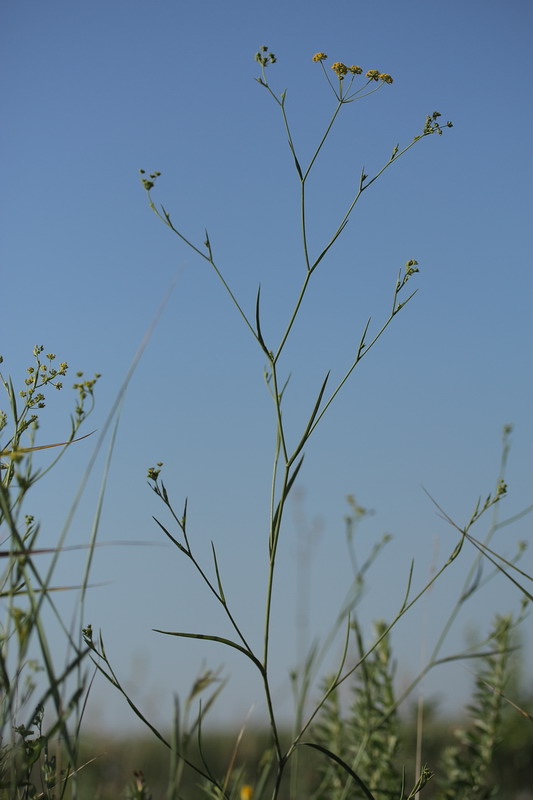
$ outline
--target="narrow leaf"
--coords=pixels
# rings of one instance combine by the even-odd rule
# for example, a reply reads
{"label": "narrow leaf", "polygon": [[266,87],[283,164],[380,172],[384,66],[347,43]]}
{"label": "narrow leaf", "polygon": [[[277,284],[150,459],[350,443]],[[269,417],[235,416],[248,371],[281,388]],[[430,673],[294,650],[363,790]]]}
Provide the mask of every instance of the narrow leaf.
{"label": "narrow leaf", "polygon": [[259,283],[256,301],[256,322],[257,336],[259,343],[264,351],[268,354],[268,350],[264,341],[261,330],[260,321],[260,295],[261,287]]}
{"label": "narrow leaf", "polygon": [[321,387],[314,407],[304,432],[299,443],[296,448],[290,462],[291,464],[304,446],[310,434],[311,429],[319,410],[325,390],[330,375],[330,371],[328,371]]}
{"label": "narrow leaf", "polygon": [[152,517],[159,526],[163,531],[168,538],[183,552],[187,555],[190,555],[188,549],[181,544],[162,524],[156,517]]}
{"label": "narrow leaf", "polygon": [[350,776],[354,780],[368,800],[376,800],[375,796],[370,791],[366,785],[344,760],[320,744],[308,742],[302,742],[301,745],[307,746],[318,750],[324,754],[333,761],[340,765]]}
{"label": "narrow leaf", "polygon": [[0,456],[6,456],[15,457],[19,455],[31,452],[62,446],[67,446],[71,444],[82,440],[92,435],[95,431],[93,431],[85,435],[71,440],[52,444],[31,447],[17,448],[14,450],[6,450],[0,451]]}
{"label": "narrow leaf", "polygon": [[303,180],[303,174],[300,165],[293,148],[291,141],[289,139],[289,144],[291,151],[292,152],[295,164],[300,180]]}
{"label": "narrow leaf", "polygon": [[273,516],[272,525],[273,530],[276,528],[278,516],[280,512],[281,505],[285,500],[289,494],[295,480],[302,465],[304,458],[304,453],[296,466],[293,473],[290,478],[282,498],[278,502],[276,509]]}
{"label": "narrow leaf", "polygon": [[221,601],[225,604],[225,597],[220,577],[217,559],[214,543],[211,541],[214,563],[217,580],[219,592],[219,597]]}
{"label": "narrow leaf", "polygon": [[287,484],[287,487],[284,494],[284,498],[286,498],[290,492],[296,478],[302,465],[305,456],[302,455],[293,472]]}
{"label": "narrow leaf", "polygon": [[263,674],[263,666],[259,660],[253,655],[253,653],[237,643],[227,638],[214,635],[193,633],[168,631],[159,629],[153,629],[154,631],[165,635],[174,636],[182,638],[187,638],[217,642],[228,646],[241,652],[253,661]]}

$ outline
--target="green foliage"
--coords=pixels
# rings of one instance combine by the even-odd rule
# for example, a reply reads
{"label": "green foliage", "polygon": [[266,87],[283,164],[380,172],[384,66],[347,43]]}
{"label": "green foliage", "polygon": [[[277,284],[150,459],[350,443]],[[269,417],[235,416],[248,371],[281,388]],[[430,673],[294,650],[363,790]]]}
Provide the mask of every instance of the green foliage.
{"label": "green foliage", "polygon": [[[169,800],[201,796],[225,800],[346,800],[350,798],[414,800],[420,796],[474,800],[498,796],[491,769],[508,718],[502,711],[512,670],[512,633],[523,621],[532,578],[517,566],[525,547],[505,558],[489,546],[497,531],[518,517],[499,521],[497,509],[506,492],[505,472],[511,429],[505,428],[502,461],[494,491],[478,502],[463,526],[437,507],[456,534],[449,551],[427,582],[415,586],[413,559],[400,605],[389,621],[376,620],[372,638],[366,637],[358,607],[374,562],[384,552],[389,536],[378,542],[365,562],[360,563],[356,530],[369,512],[350,497],[345,539],[353,575],[345,600],[325,642],[317,642],[290,678],[295,699],[294,729],[284,731],[272,697],[272,664],[273,604],[288,503],[315,431],[351,375],[416,293],[405,288],[420,272],[415,258],[390,274],[392,302],[379,325],[362,324],[360,338],[339,379],[326,372],[294,425],[286,424],[284,403],[291,373],[285,361],[289,341],[317,270],[323,266],[365,192],[399,159],[426,138],[453,126],[436,111],[426,116],[421,131],[402,147],[398,143],[373,176],[362,171],[353,195],[328,236],[314,251],[309,241],[307,207],[310,175],[332,133],[337,116],[352,104],[394,83],[390,74],[335,62],[327,72],[325,53],[316,53],[312,60],[321,68],[333,95],[333,110],[311,158],[304,164],[296,146],[288,113],[287,90],[277,94],[266,75],[278,58],[264,45],[255,56],[261,72],[257,80],[280,115],[300,191],[298,214],[302,248],[301,283],[290,313],[278,332],[267,334],[263,328],[260,286],[252,309],[246,309],[226,280],[207,231],[203,243],[194,243],[175,225],[169,212],[151,198],[161,173],[140,171],[150,207],[171,233],[210,266],[257,347],[276,425],[265,548],[267,573],[264,610],[259,611],[257,626],[264,634],[258,646],[243,632],[239,609],[231,606],[214,541],[207,565],[199,557],[187,515],[187,500],[175,503],[162,478],[162,462],[148,469],[149,486],[161,502],[165,518],[155,523],[199,579],[230,626],[230,636],[213,631],[157,630],[183,647],[189,639],[212,642],[245,658],[256,676],[265,700],[267,737],[250,759],[243,755],[251,735],[245,727],[225,745],[223,761],[206,734],[206,716],[225,684],[216,670],[204,668],[183,703],[176,698],[170,732],[159,730],[142,712],[108,659],[103,632],[95,633],[84,617],[84,601],[101,504],[100,497],[83,581],[75,623],[67,626],[54,603],[54,571],[64,545],[68,524],[53,547],[39,548],[40,523],[24,512],[27,493],[60,458],[93,408],[96,376],[88,381],[78,372],[70,434],[63,443],[35,445],[40,413],[50,388],[60,389],[69,366],[36,347],[32,366],[18,395],[10,379],[1,377],[8,401],[8,412],[0,411],[1,450],[0,523],[6,545],[0,589],[5,611],[0,632],[0,800],[15,800],[95,797],[101,788],[90,783],[90,770],[80,772],[80,730],[89,687],[87,667],[90,663],[121,694],[135,715],[142,720],[169,757],[166,784],[162,789],[138,763],[122,796],[132,800],[150,800],[156,791]],[[405,744],[409,736],[399,708],[429,671],[451,661],[471,659],[478,664],[470,723],[459,736],[460,743],[447,749],[428,767]],[[425,665],[402,695],[397,694],[391,632],[458,558],[474,552],[469,573]],[[448,633],[470,598],[495,578],[511,580],[524,599],[520,616],[500,616],[488,636],[460,653],[443,654]],[[62,629],[67,656],[59,668],[49,646],[44,610]],[[34,469],[33,452],[57,447],[59,455],[44,469]],[[325,656],[342,640],[336,669],[325,680],[322,676]],[[491,511],[493,517],[484,538],[473,537],[472,529],[483,524]],[[52,565],[41,571],[37,556],[47,551]],[[514,702],[514,713],[531,716]],[[423,740],[421,714],[417,733]]]}
{"label": "green foliage", "polygon": [[[25,512],[27,494],[59,460],[92,410],[94,386],[99,376],[75,383],[76,400],[70,423],[70,433],[65,442],[41,445],[35,445],[41,411],[47,403],[49,389],[61,390],[69,366],[63,361],[55,368],[55,354],[49,353],[43,360],[44,347],[36,346],[33,351],[34,363],[27,368],[23,387],[17,393],[10,378],[0,374],[0,379],[7,396],[7,411],[0,411],[1,436],[0,523],[4,548],[0,553],[3,566],[0,575],[0,596],[4,605],[0,631],[0,798],[54,798],[63,796],[66,784],[75,769],[77,744],[68,724],[70,718],[80,714],[81,702],[86,690],[86,676],[81,667],[89,651],[68,629],[61,618],[54,601],[54,593],[65,588],[54,586],[53,578],[64,540],[64,533],[56,546],[38,547],[41,527],[32,515]],[[43,621],[45,612],[58,620],[64,635],[66,655],[61,664],[50,648],[48,633]],[[59,448],[58,453],[45,468],[36,468],[33,463],[33,452]],[[47,569],[41,569],[39,556],[50,553],[51,561]],[[60,749],[57,745],[58,735],[64,744]]]}
{"label": "green foliage", "polygon": [[461,745],[448,748],[444,755],[444,769],[443,788],[441,794],[442,800],[487,800],[498,795],[499,787],[492,781],[491,770],[495,749],[501,734],[502,696],[508,677],[513,619],[509,616],[503,617],[497,616],[490,637],[498,649],[484,656],[481,668],[477,671],[473,701],[468,707],[472,722],[471,727],[455,732]]}
{"label": "green foliage", "polygon": [[[303,414],[300,430],[288,431],[284,420],[283,401],[289,378],[283,367],[283,355],[315,272],[323,263],[346,226],[360,198],[387,169],[422,139],[435,133],[442,134],[438,111],[427,117],[422,132],[402,149],[397,144],[383,166],[371,177],[362,171],[357,189],[338,225],[329,238],[313,253],[308,239],[306,202],[308,179],[339,114],[347,106],[393,83],[390,74],[370,69],[362,79],[362,68],[335,62],[332,67],[335,77],[331,80],[324,67],[325,53],[317,53],[312,59],[321,66],[335,98],[334,111],[314,152],[306,166],[297,153],[287,111],[287,91],[278,95],[271,87],[266,72],[278,59],[263,45],[255,56],[261,71],[258,82],[268,93],[280,112],[300,186],[300,211],[303,263],[303,280],[291,314],[275,341],[268,341],[261,325],[261,294],[258,288],[254,314],[248,314],[227,282],[216,260],[208,232],[202,247],[195,244],[176,227],[164,206],[157,208],[151,194],[162,173],[141,171],[141,182],[148,195],[150,206],[162,222],[183,242],[212,267],[267,363],[264,374],[267,389],[272,399],[276,430],[270,510],[268,546],[268,575],[262,652],[253,648],[238,623],[238,614],[229,606],[219,569],[215,545],[212,544],[213,563],[210,570],[197,560],[187,525],[187,503],[180,516],[175,510],[166,487],[160,477],[162,463],[148,469],[148,477],[154,492],[163,501],[170,518],[170,525],[156,520],[162,531],[190,562],[215,600],[222,608],[234,632],[233,638],[210,634],[176,631],[158,631],[166,635],[212,641],[238,651],[252,663],[263,686],[275,756],[271,771],[269,791],[278,796],[286,769],[316,715],[341,683],[354,672],[355,668],[344,672],[344,659],[321,700],[305,722],[302,718],[288,749],[282,746],[276,714],[272,700],[269,671],[272,607],[278,551],[287,501],[303,463],[305,451],[317,426],[356,367],[382,335],[394,318],[414,296],[415,290],[405,297],[403,292],[408,281],[419,271],[418,262],[412,258],[398,272],[393,285],[393,302],[388,316],[375,333],[370,332],[370,319],[365,325],[352,361],[341,380],[330,389],[330,372],[326,374],[311,406],[312,411]],[[384,681],[387,664],[383,666],[389,631],[418,598],[409,601],[409,589],[403,606],[390,626],[382,630],[377,643],[370,653],[361,652],[360,663],[365,671],[366,709],[368,715],[376,693],[391,682],[372,687],[373,680]],[[221,782],[207,775],[216,793],[229,798],[228,781]],[[312,682],[304,674],[299,707],[302,711]],[[383,747],[382,730],[379,725],[371,735],[372,747]],[[207,765],[189,765],[205,778]],[[345,610],[341,622],[347,622],[348,643],[350,629],[349,611]],[[111,681],[110,664],[106,662],[106,675]],[[103,648],[96,653],[105,661]],[[454,560],[460,548],[452,556],[446,566]],[[392,726],[393,711],[388,717]],[[391,740],[386,747],[391,751]]]}
{"label": "green foliage", "polygon": [[[354,370],[417,291],[402,296],[406,285],[419,271],[418,260],[410,258],[395,278],[391,312],[374,334],[370,330],[370,320],[365,324],[352,360],[341,379],[331,387],[331,375],[328,371],[297,428],[287,429],[283,409],[290,375],[284,366],[285,351],[314,274],[331,252],[362,196],[389,167],[423,139],[453,126],[451,122],[442,125],[439,111],[426,116],[422,130],[407,146],[394,145],[391,156],[372,177],[361,171],[358,188],[330,236],[312,253],[307,231],[308,180],[338,117],[345,107],[393,83],[393,77],[378,70],[367,70],[365,83],[362,67],[335,62],[331,67],[334,77],[325,69],[326,53],[316,53],[312,60],[320,66],[335,98],[333,113],[314,152],[305,165],[297,151],[288,113],[287,90],[277,95],[266,74],[278,59],[265,45],[255,54],[261,73],[257,80],[280,112],[300,189],[300,225],[302,244],[302,283],[292,311],[276,336],[267,338],[261,324],[261,291],[258,287],[254,312],[248,312],[226,280],[207,231],[203,245],[195,244],[175,224],[165,206],[157,206],[151,196],[161,172],[142,173],[141,182],[148,195],[150,208],[176,237],[210,265],[266,361],[265,383],[272,400],[276,429],[272,475],[268,546],[268,573],[262,649],[253,648],[240,626],[238,610],[230,608],[219,567],[216,549],[212,542],[212,565],[201,564],[194,551],[194,539],[187,522],[187,501],[179,514],[161,477],[162,462],[147,470],[150,485],[165,507],[169,522],[156,521],[161,530],[186,558],[226,616],[234,632],[230,638],[213,633],[192,633],[181,630],[159,630],[162,634],[184,639],[207,640],[237,651],[251,662],[263,687],[271,735],[271,751],[255,788],[255,797],[285,797],[286,773],[290,772],[289,798],[300,798],[302,790],[299,760],[303,745],[318,755],[318,785],[306,785],[305,791],[315,798],[378,797],[418,797],[433,775],[427,767],[419,765],[411,792],[406,791],[405,771],[400,761],[399,705],[429,670],[446,661],[479,656],[481,642],[469,652],[443,657],[439,654],[453,623],[467,599],[482,586],[482,559],[488,558],[529,597],[527,590],[513,575],[517,565],[488,550],[488,542],[496,529],[494,525],[484,543],[473,538],[471,530],[506,494],[503,466],[494,492],[477,503],[467,524],[461,527],[439,509],[460,535],[452,550],[427,584],[413,590],[413,566],[408,577],[404,599],[392,621],[376,623],[374,643],[366,644],[356,612],[367,570],[386,542],[381,542],[363,568],[358,566],[353,533],[365,512],[350,498],[352,515],[348,518],[347,543],[354,572],[353,585],[325,647],[313,647],[304,665],[291,676],[296,702],[295,729],[288,744],[283,744],[270,685],[272,610],[279,545],[283,535],[286,506],[314,432]],[[462,594],[458,599],[424,669],[400,699],[395,696],[390,633],[396,625],[462,553],[465,540],[480,550]],[[202,776],[210,797],[233,798],[241,779],[239,775],[215,778],[204,758],[201,764],[187,761],[188,766]],[[325,652],[342,628],[345,632],[345,642],[337,671],[319,685],[322,693],[316,699],[316,678]],[[346,715],[341,689],[350,684],[354,697]],[[357,652],[355,664],[349,665],[350,645],[354,639]],[[102,648],[96,651],[105,663],[108,678],[111,670]]]}
{"label": "green foliage", "polygon": [[[399,741],[397,710],[394,687],[394,665],[392,657],[390,638],[386,633],[387,627],[386,622],[378,621],[375,626],[375,634],[379,644],[369,657],[364,659],[357,674],[357,683],[354,689],[355,696],[350,712],[350,733],[356,747],[356,765],[364,774],[372,791],[387,794],[395,789],[400,783],[400,774],[397,761]],[[354,626],[360,658],[364,656],[365,650],[362,633],[358,626]]]}

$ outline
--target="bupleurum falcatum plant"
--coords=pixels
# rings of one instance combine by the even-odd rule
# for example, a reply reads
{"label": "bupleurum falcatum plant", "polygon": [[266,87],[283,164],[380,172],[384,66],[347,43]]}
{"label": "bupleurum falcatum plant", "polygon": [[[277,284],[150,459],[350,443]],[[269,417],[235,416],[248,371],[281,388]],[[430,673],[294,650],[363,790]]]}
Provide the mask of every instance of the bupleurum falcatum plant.
{"label": "bupleurum falcatum plant", "polygon": [[[242,798],[376,798],[407,798],[418,796],[432,775],[421,763],[407,788],[398,753],[398,704],[402,698],[396,698],[390,634],[394,626],[458,557],[473,525],[506,494],[503,476],[484,504],[479,504],[448,555],[425,585],[413,589],[413,569],[407,577],[405,595],[393,620],[376,622],[374,639],[366,641],[355,614],[367,571],[387,541],[380,542],[365,565],[358,566],[353,550],[354,577],[347,601],[334,627],[334,634],[343,632],[344,644],[336,672],[320,682],[316,679],[324,649],[314,648],[303,666],[290,677],[296,698],[295,726],[288,743],[282,734],[271,688],[271,641],[274,622],[272,614],[280,542],[284,534],[287,504],[315,430],[360,361],[368,354],[400,311],[410,302],[417,290],[409,291],[420,267],[413,257],[393,275],[392,303],[380,326],[373,330],[368,320],[343,375],[334,381],[328,372],[297,427],[287,427],[283,410],[289,372],[284,357],[296,321],[302,311],[313,276],[324,264],[362,197],[386,170],[422,141],[453,127],[435,111],[426,116],[418,133],[405,145],[396,144],[380,168],[369,175],[362,169],[354,193],[330,234],[315,251],[309,240],[307,201],[309,178],[341,112],[377,91],[388,91],[394,80],[388,73],[336,61],[328,71],[326,53],[318,52],[311,58],[323,72],[334,97],[333,112],[311,157],[305,164],[295,146],[287,108],[287,92],[276,93],[267,76],[277,57],[265,46],[255,55],[261,71],[257,81],[280,113],[300,191],[298,215],[301,234],[301,284],[290,313],[275,337],[267,336],[262,327],[261,293],[258,288],[254,310],[248,311],[224,275],[207,232],[203,243],[196,243],[184,234],[163,205],[156,205],[151,194],[161,173],[140,171],[151,209],[172,233],[209,265],[220,281],[259,350],[276,425],[267,535],[263,555],[269,560],[261,646],[255,646],[239,620],[239,611],[229,605],[215,546],[212,542],[212,564],[202,564],[196,554],[194,532],[189,529],[186,500],[181,512],[177,512],[161,476],[162,462],[148,470],[149,484],[167,510],[170,522],[157,521],[160,529],[196,571],[233,629],[233,636],[159,629],[162,635],[210,641],[238,652],[251,663],[263,688],[271,742],[254,776],[235,768],[233,759],[224,774],[214,774],[202,750],[202,723],[221,686],[216,674],[208,669],[199,678],[186,703],[187,709],[202,692],[210,691],[195,720],[185,725],[177,706],[173,735],[167,738],[146,719],[122,685],[107,657],[102,636],[95,637],[89,625],[85,638],[103,675],[126,696],[130,705],[169,749],[174,760],[167,797],[178,798],[182,768],[190,768],[201,781],[206,796],[231,800]],[[353,532],[364,511],[353,500],[347,544],[353,549]],[[348,721],[343,715],[340,691],[351,684],[353,693]],[[425,671],[441,662],[440,651],[446,628]],[[475,588],[471,585],[458,602],[458,609]],[[191,751],[191,740],[199,740],[199,754]]]}
{"label": "bupleurum falcatum plant", "polygon": [[[54,543],[49,536],[44,547],[40,543],[41,525],[32,512],[33,488],[57,463],[71,443],[85,437],[76,435],[94,407],[94,387],[100,375],[87,379],[78,371],[74,388],[76,398],[66,441],[36,445],[41,413],[48,401],[50,391],[60,391],[68,371],[67,362],[58,362],[54,353],[45,354],[41,344],[33,349],[34,362],[27,369],[22,388],[17,392],[11,379],[0,372],[0,382],[6,394],[7,406],[0,413],[0,598],[2,613],[0,624],[0,799],[5,800],[64,797],[68,781],[76,771],[77,747],[76,725],[69,724],[79,714],[86,687],[81,669],[88,653],[79,630],[77,635],[69,630],[69,622],[62,619],[53,594],[65,588],[54,586],[54,577],[66,532]],[[66,654],[57,654],[57,639],[52,646],[49,628],[43,618],[56,618],[64,635]],[[45,467],[35,467],[32,454],[42,450],[57,453]],[[50,560],[43,565],[43,554],[48,554]]]}

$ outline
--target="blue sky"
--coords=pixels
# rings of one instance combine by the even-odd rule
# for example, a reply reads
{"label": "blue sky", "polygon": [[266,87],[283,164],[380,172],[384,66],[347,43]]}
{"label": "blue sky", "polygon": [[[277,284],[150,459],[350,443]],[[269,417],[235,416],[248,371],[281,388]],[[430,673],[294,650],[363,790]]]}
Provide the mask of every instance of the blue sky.
{"label": "blue sky", "polygon": [[[92,427],[102,429],[135,352],[174,278],[176,287],[128,389],[108,489],[99,538],[162,542],[151,515],[165,516],[145,481],[147,467],[163,460],[165,481],[178,509],[188,495],[191,535],[206,561],[214,540],[229,594],[246,630],[260,641],[264,603],[268,498],[274,430],[273,410],[263,383],[261,353],[207,266],[156,220],[139,181],[139,168],[163,173],[152,196],[169,210],[176,225],[198,245],[207,229],[224,276],[250,314],[261,282],[264,333],[278,341],[305,273],[298,233],[298,186],[278,108],[256,81],[255,50],[266,43],[279,58],[268,74],[275,92],[287,88],[287,107],[301,161],[308,160],[333,110],[334,99],[312,54],[323,50],[330,58],[391,73],[395,84],[345,108],[309,182],[310,241],[317,249],[345,211],[363,166],[371,175],[383,165],[395,144],[408,144],[435,109],[455,127],[421,141],[364,195],[341,239],[318,271],[281,367],[291,378],[285,417],[296,433],[328,368],[337,380],[343,375],[369,315],[375,330],[388,313],[397,270],[411,257],[419,261],[418,294],[359,368],[311,440],[298,484],[308,525],[286,520],[275,608],[273,672],[279,706],[289,702],[285,676],[298,660],[297,614],[306,613],[310,635],[325,635],[349,583],[343,524],[348,493],[376,512],[361,528],[361,552],[366,554],[385,531],[395,536],[374,570],[361,611],[364,621],[392,615],[400,602],[411,557],[416,559],[416,581],[422,583],[455,542],[453,531],[439,519],[422,486],[459,522],[466,521],[477,498],[495,488],[503,424],[514,424],[508,495],[499,513],[510,516],[531,502],[532,388],[531,325],[531,5],[525,2],[349,2],[334,10],[313,0],[268,3],[95,0],[90,4],[52,1],[4,4],[1,14],[2,182],[1,296],[3,369],[21,382],[37,342],[77,369],[102,373]],[[222,618],[180,553],[168,548],[105,547],[96,556],[89,605],[87,621],[102,632],[114,663],[145,709],[161,721],[169,719],[172,692],[185,693],[201,663],[223,664],[232,677],[214,717],[241,719],[261,695],[255,676],[230,653],[155,635],[152,627],[226,634]],[[405,682],[429,650],[469,564],[466,556],[397,634],[399,680]],[[33,513],[43,520],[42,542],[54,541],[94,445],[90,440],[71,449],[58,469],[36,490]],[[504,580],[473,602],[452,633],[448,653],[459,650],[468,626],[484,630],[494,612],[515,609],[519,599]],[[91,720],[130,726],[130,711],[97,682]],[[68,430],[68,391],[51,402],[42,417],[41,441],[59,441]],[[71,542],[87,542],[102,465],[100,459],[71,532]],[[427,683],[445,699],[447,686],[467,686],[470,675],[459,665]],[[510,555],[518,538],[530,538],[530,524],[525,520],[500,535],[497,548]],[[67,556],[58,579],[76,582],[83,566],[80,556]],[[297,598],[301,580],[308,585],[308,602]]]}

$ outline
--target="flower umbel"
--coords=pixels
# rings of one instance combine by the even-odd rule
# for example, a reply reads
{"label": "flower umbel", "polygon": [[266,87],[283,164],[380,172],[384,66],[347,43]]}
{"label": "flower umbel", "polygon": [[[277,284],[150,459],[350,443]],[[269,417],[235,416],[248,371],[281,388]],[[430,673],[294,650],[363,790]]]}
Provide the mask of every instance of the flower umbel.
{"label": "flower umbel", "polygon": [[[427,115],[423,131],[423,135],[426,135],[436,133],[439,135],[442,135],[442,127],[438,121],[441,115],[438,111],[434,111],[432,115]],[[449,121],[445,123],[445,127],[453,128],[453,123]]]}
{"label": "flower umbel", "polygon": [[419,272],[418,266],[418,261],[411,259],[406,263],[405,270],[406,279],[415,273]]}
{"label": "flower umbel", "polygon": [[276,57],[273,52],[268,52],[268,46],[261,46],[259,50],[255,55],[255,60],[264,68],[271,64],[276,63]]}
{"label": "flower umbel", "polygon": [[157,467],[152,467],[148,468],[147,475],[148,480],[157,481],[159,475],[161,471],[162,465],[163,467],[163,462],[157,462]]}
{"label": "flower umbel", "polygon": [[339,80],[343,80],[345,75],[348,73],[348,67],[344,63],[340,62],[336,62],[332,65],[331,69],[337,73]]}
{"label": "flower umbel", "polygon": [[[149,192],[154,186],[157,179],[161,174],[161,172],[157,171],[149,174],[149,179],[142,177],[141,182],[144,188]],[[144,169],[139,169],[139,173],[144,176],[146,173]]]}
{"label": "flower umbel", "polygon": [[[349,78],[350,78],[347,90],[341,83],[339,96],[330,81],[333,90],[341,102],[350,102],[358,96],[363,96],[377,90],[382,84],[393,84],[393,77],[388,73],[381,72],[377,69],[373,69],[366,72],[366,76],[370,82],[375,82],[381,85],[361,95],[361,92],[365,92],[365,86],[351,92],[352,85],[355,77],[363,74],[363,67],[353,64],[349,66],[343,62],[337,61],[331,65],[331,69],[335,72],[340,82],[344,81],[345,77],[350,73]],[[312,56],[312,61],[321,63],[328,57],[321,50]]]}

